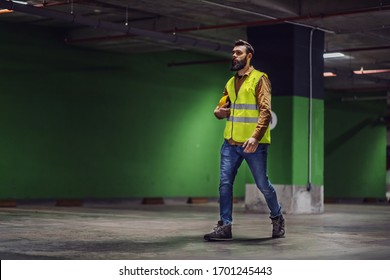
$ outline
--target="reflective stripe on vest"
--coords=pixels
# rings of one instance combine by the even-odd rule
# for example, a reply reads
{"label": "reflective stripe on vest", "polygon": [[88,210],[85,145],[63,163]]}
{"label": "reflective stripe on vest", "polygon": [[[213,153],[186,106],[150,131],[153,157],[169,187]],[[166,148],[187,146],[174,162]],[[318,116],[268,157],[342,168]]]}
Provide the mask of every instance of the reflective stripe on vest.
{"label": "reflective stripe on vest", "polygon": [[[253,70],[240,87],[238,94],[235,92],[234,77],[229,80],[226,85],[226,89],[228,93],[231,104],[230,108],[231,114],[227,121],[225,126],[224,137],[226,139],[232,139],[237,142],[244,142],[251,137],[257,126],[259,114],[259,110],[255,94],[255,90],[261,77],[266,74],[257,70]],[[262,143],[271,143],[270,134],[270,127],[269,125],[263,137],[259,142]]]}
{"label": "reflective stripe on vest", "polygon": [[254,110],[258,110],[258,105],[256,104],[236,104],[235,107],[235,109],[239,109]]}
{"label": "reflective stripe on vest", "polygon": [[241,117],[232,117],[232,116],[228,118],[228,121],[233,122],[252,123],[256,123],[258,122],[258,118]]}

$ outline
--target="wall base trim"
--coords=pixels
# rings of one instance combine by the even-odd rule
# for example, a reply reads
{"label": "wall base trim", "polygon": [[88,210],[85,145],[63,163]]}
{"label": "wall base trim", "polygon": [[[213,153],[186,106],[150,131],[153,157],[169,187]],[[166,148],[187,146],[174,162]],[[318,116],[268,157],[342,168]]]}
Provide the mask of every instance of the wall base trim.
{"label": "wall base trim", "polygon": [[16,200],[10,200],[12,199],[7,200],[1,199],[0,202],[0,207],[6,207],[4,208],[11,207],[16,207],[17,205]]}
{"label": "wall base trim", "polygon": [[55,205],[59,207],[82,207],[83,205],[83,201],[79,199],[61,199],[57,200]]}
{"label": "wall base trim", "polygon": [[[274,185],[275,190],[276,190],[279,202],[282,207],[282,211],[287,214],[316,214],[324,212],[324,190],[323,186],[312,186],[310,191],[307,190],[307,186],[291,185]],[[246,184],[245,199],[245,209],[249,211],[253,211],[261,213],[269,213],[269,209],[263,196],[255,184]]]}

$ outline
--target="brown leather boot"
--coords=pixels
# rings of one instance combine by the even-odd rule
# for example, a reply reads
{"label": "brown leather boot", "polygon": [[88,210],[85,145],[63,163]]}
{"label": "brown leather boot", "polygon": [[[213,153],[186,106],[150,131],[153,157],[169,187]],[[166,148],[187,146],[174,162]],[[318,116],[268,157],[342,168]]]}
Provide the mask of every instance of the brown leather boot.
{"label": "brown leather boot", "polygon": [[207,241],[227,241],[232,240],[231,224],[225,225],[224,226],[222,221],[218,221],[217,225],[211,233],[204,235],[204,239]]}
{"label": "brown leather boot", "polygon": [[283,215],[281,215],[279,216],[271,219],[273,227],[272,234],[272,238],[280,238],[285,236],[285,221]]}

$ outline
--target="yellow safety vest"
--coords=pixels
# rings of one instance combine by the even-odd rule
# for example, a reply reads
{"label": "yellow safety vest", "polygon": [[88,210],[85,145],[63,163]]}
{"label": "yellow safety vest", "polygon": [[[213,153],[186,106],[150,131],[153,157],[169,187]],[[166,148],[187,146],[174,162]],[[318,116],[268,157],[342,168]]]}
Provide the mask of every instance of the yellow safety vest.
{"label": "yellow safety vest", "polygon": [[[224,132],[224,138],[228,140],[231,139],[237,142],[244,142],[251,137],[258,123],[259,111],[255,94],[256,87],[261,77],[266,74],[257,70],[253,70],[246,79],[240,88],[237,96],[235,91],[234,76],[227,82],[226,87],[229,97],[231,103],[230,108],[231,112],[230,116],[227,120]],[[270,127],[269,125],[262,139],[258,142],[269,144],[271,143],[270,131]]]}

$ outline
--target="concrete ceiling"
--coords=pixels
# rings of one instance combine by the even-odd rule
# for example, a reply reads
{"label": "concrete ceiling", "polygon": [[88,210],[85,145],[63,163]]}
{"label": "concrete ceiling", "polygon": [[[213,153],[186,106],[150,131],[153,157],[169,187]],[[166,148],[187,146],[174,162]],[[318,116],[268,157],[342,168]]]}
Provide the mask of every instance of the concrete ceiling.
{"label": "concrete ceiling", "polygon": [[176,49],[185,49],[218,54],[222,58],[229,58],[232,42],[239,38],[246,39],[246,27],[284,23],[300,25],[321,29],[325,32],[325,41],[324,52],[341,52],[346,55],[341,58],[333,58],[325,59],[325,71],[333,71],[338,76],[325,78],[325,88],[330,89],[375,90],[390,90],[390,72],[384,73],[360,75],[353,74],[354,70],[390,69],[390,0],[319,0],[315,1],[305,0],[167,0],[143,0],[139,1],[125,0],[100,0],[96,1],[82,0],[48,0],[18,1],[0,0],[0,21],[30,25],[43,25],[67,30],[66,42],[70,45],[123,53],[146,53]]}

